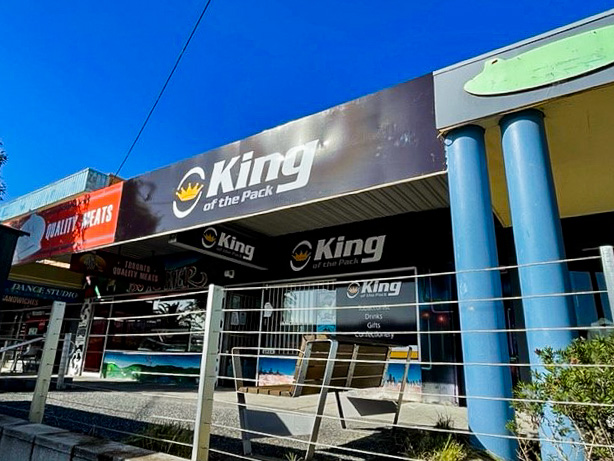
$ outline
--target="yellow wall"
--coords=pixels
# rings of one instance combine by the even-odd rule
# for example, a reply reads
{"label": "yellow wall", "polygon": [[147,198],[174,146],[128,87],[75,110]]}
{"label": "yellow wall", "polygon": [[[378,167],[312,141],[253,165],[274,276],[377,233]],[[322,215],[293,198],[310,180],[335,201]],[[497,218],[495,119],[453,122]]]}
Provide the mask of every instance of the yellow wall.
{"label": "yellow wall", "polygon": [[[553,101],[538,108],[544,112],[554,178],[561,217],[568,217],[614,211],[614,84]],[[486,142],[494,212],[506,227],[511,224],[501,149],[500,131],[495,118],[484,122],[486,129]]]}

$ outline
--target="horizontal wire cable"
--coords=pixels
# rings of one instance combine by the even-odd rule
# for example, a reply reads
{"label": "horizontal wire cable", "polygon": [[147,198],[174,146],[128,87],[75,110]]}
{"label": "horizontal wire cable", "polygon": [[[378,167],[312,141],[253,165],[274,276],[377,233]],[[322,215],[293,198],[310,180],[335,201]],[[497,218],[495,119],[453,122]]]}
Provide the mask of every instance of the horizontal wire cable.
{"label": "horizontal wire cable", "polygon": [[[180,445],[188,447],[192,447],[192,444],[153,437],[129,432],[121,431],[104,426],[96,425],[92,425],[88,423],[83,423],[97,428],[125,434],[158,441],[168,443]],[[75,406],[82,406],[87,408],[102,409],[134,416],[135,412],[129,412],[122,410],[100,406],[86,404],[81,402],[69,401],[69,403]],[[49,395],[48,398],[64,404],[68,403],[67,402],[52,395]],[[52,417],[60,420],[69,421],[73,421],[53,415]],[[135,419],[137,422],[152,424],[147,421]],[[72,406],[68,408],[74,408]]]}
{"label": "horizontal wire cable", "polygon": [[[469,399],[493,401],[504,401],[522,403],[556,404],[557,405],[569,405],[569,406],[614,408],[614,403],[604,403],[590,402],[572,401],[550,400],[534,399],[511,397],[472,396],[465,394],[426,393],[419,390],[415,395],[430,397],[445,397],[463,399]],[[416,402],[420,404],[424,402]]]}
{"label": "horizontal wire cable", "polygon": [[339,445],[333,445],[320,442],[314,442],[298,439],[294,437],[272,434],[249,429],[245,429],[214,423],[212,421],[211,426],[229,430],[234,430],[242,433],[246,432],[252,434],[283,440],[295,442],[306,445],[313,445],[316,447],[323,447],[331,449],[336,449],[349,452],[363,454],[372,455],[405,461],[425,461],[420,459],[407,457],[402,457],[395,455],[386,454],[379,452],[371,452],[347,447],[343,447]]}
{"label": "horizontal wire cable", "polygon": [[99,297],[97,296],[91,297],[86,299],[92,302],[107,301],[111,298],[119,300],[125,298],[130,298],[134,299],[140,296],[152,296],[150,295],[164,296],[171,293],[174,294],[178,294],[192,292],[197,289],[206,291],[208,289],[208,285],[204,287],[198,287],[194,286],[183,288],[165,288],[160,290],[139,292],[130,292],[115,294],[117,293],[110,293]]}
{"label": "horizontal wire cable", "polygon": [[[300,311],[360,309],[365,311],[382,307],[392,308],[396,307],[446,305],[462,303],[547,298],[567,296],[583,296],[605,294],[605,290],[568,293],[557,293],[457,301],[441,301],[398,304],[386,304],[378,306],[364,306],[322,307],[271,309],[224,309],[224,312],[277,312]],[[411,334],[415,335],[438,334],[489,333],[516,333],[534,331],[578,330],[585,331],[610,331],[614,326],[590,326],[588,327],[555,327],[512,329],[425,331],[410,330],[406,332],[402,331],[387,332],[381,331],[331,332],[336,335],[354,335],[358,334],[368,337],[385,334]],[[456,366],[491,366],[530,367],[532,364],[514,363],[433,362],[411,361],[414,365]],[[505,398],[472,396],[463,396],[468,399],[478,399],[520,401],[531,403],[539,403],[562,404],[610,407],[614,404],[602,404],[595,402],[572,402],[540,401],[533,399]],[[204,334],[203,330],[191,331],[147,333],[120,333],[108,335],[109,338],[131,336],[150,336],[154,337],[184,335],[195,335]],[[105,320],[122,321],[160,318],[201,313],[206,311],[188,311],[175,314],[159,314],[144,316],[122,317],[110,317]],[[263,334],[304,335],[310,332],[280,331],[270,332],[266,331],[258,332],[234,330],[211,331],[217,333],[237,335]],[[393,362],[389,361],[376,361],[311,357],[297,359],[329,362],[334,361],[338,362],[404,364],[402,360]],[[516,436],[508,436],[520,440],[545,441],[595,447],[611,448],[610,445],[584,443],[583,442],[528,438],[520,438]],[[607,368],[614,367],[614,364],[536,364],[540,367],[572,367]],[[522,267],[599,259],[599,256],[529,264]],[[296,384],[296,386],[349,390],[362,390],[359,388],[342,388],[335,386]],[[136,374],[168,376],[178,376],[199,377],[195,374],[169,374],[146,372],[136,372]],[[465,271],[451,272],[450,275],[488,270],[506,270],[514,267],[521,268],[521,265],[504,268],[493,268]],[[242,357],[262,357],[262,355],[254,355],[219,353],[218,356]],[[159,297],[124,300],[121,302],[136,302],[159,299],[165,299]],[[406,278],[418,278],[442,275],[443,274],[421,274],[417,276],[409,276]],[[482,435],[496,438],[498,434],[478,434],[467,430],[466,435]],[[345,418],[349,422],[369,423],[376,420],[357,420]],[[288,288],[307,287],[311,285],[305,284],[301,285],[291,284]],[[271,289],[283,287],[283,285],[264,286],[263,289]],[[182,293],[167,296],[166,298],[174,298],[187,295]],[[215,400],[218,404],[233,405],[232,403]],[[240,290],[257,290],[259,287],[247,287]],[[236,378],[219,376],[220,379],[240,380]],[[383,280],[400,280],[402,277],[391,277]],[[243,432],[258,433],[237,428],[230,428]],[[418,426],[418,430],[429,430],[427,426]],[[423,396],[428,395],[442,396],[444,394],[433,394],[419,393]],[[101,301],[100,304],[111,304],[115,301]],[[326,446],[326,445],[314,441],[315,446]],[[345,285],[352,282],[345,281],[336,283]],[[365,452],[365,454],[382,455],[379,453]],[[262,348],[257,350],[268,349],[282,350],[278,348]],[[244,378],[239,381],[257,381]],[[321,287],[321,283],[314,283],[313,286]],[[287,327],[295,327],[301,324],[292,324]],[[111,389],[102,388],[106,391],[115,392]],[[329,446],[343,450],[344,447]],[[231,293],[232,287],[224,290]],[[40,306],[30,310],[41,310]],[[285,410],[272,409],[282,412],[289,412]],[[454,398],[464,398],[454,394]],[[332,419],[341,419],[336,417],[327,416]],[[317,331],[310,334],[323,334]],[[313,443],[297,440],[301,443]],[[398,457],[395,459],[412,459]],[[213,426],[224,427],[220,425],[212,424]],[[371,282],[376,279],[366,279]],[[394,393],[398,391],[389,390]]]}
{"label": "horizontal wire cable", "polygon": [[[524,363],[481,362],[447,362],[425,361],[412,360],[411,364],[424,366],[422,365],[431,366],[429,365],[439,366],[476,366],[499,367],[529,367],[534,366],[544,368],[548,367],[561,368],[571,368],[575,367],[582,368],[614,368],[614,363],[594,364],[568,363],[570,364],[562,363],[547,364],[541,363],[536,364]],[[351,363],[353,359],[345,359],[318,357],[310,357],[304,360],[328,362],[346,362]],[[403,363],[401,362],[388,362],[380,360],[369,361],[368,358],[364,360],[360,359],[360,363],[372,363],[376,364],[387,363]],[[235,354],[235,356],[242,357],[258,357],[254,355]],[[232,354],[226,353],[219,353],[216,355],[221,355],[232,356]],[[406,359],[397,359],[401,361]]]}
{"label": "horizontal wire cable", "polygon": [[[144,438],[161,442],[189,447],[193,446],[192,444],[153,437],[120,430],[81,421],[78,422],[92,428],[105,430],[122,434]],[[19,408],[8,405],[0,404],[0,407],[9,409],[13,411],[18,411],[24,413],[29,413],[29,410]],[[48,416],[57,420],[74,423],[76,421],[61,417],[56,415]],[[76,403],[72,400],[70,403],[86,407],[108,409],[104,407],[97,407],[81,403]],[[66,402],[51,395],[47,398],[63,403],[67,403]],[[132,414],[130,413],[115,409],[109,409],[113,411],[128,414]],[[139,421],[145,423],[145,421]]]}
{"label": "horizontal wire cable", "polygon": [[[199,333],[202,334],[204,330],[199,330],[195,331],[191,331],[171,332],[137,333],[119,333],[109,334],[107,338],[120,337],[142,337],[155,336],[159,337],[166,336],[195,335]],[[105,335],[100,335],[97,337],[102,337]]]}
{"label": "horizontal wire cable", "polygon": [[252,461],[262,461],[261,459],[249,457],[245,455],[238,454],[225,451],[219,449],[209,448],[209,452],[220,454],[226,456],[230,456],[245,460]]}
{"label": "horizontal wire cable", "polygon": [[186,311],[174,313],[157,314],[153,314],[136,316],[108,317],[109,318],[101,317],[95,319],[97,320],[119,321],[132,320],[144,319],[157,318],[163,318],[177,316],[197,314],[202,314],[206,313],[206,310],[196,310],[194,311]]}
{"label": "horizontal wire cable", "polygon": [[[613,408],[614,404],[606,403],[551,400],[529,399],[510,397],[479,396],[473,395],[471,396],[464,394],[429,393],[422,391],[415,393],[416,396],[425,397],[440,397],[494,401],[504,401],[524,403],[548,403],[562,405]],[[381,387],[369,388],[368,389],[328,385],[327,388],[333,391],[359,391],[364,392],[370,390],[383,390],[384,392],[397,393],[399,392],[393,389],[387,390]],[[103,387],[77,385],[73,382],[68,386],[93,390],[109,392],[123,392]],[[186,395],[176,396],[165,394],[157,394],[145,391],[143,394],[159,397],[184,400]],[[227,376],[218,376],[219,379],[226,379],[234,381],[241,381],[241,379]],[[302,384],[303,387],[322,387],[322,385]],[[243,378],[242,381],[249,381],[258,382],[258,380],[249,378]],[[191,399],[199,399],[195,390]],[[414,402],[425,405],[429,403],[420,402]],[[249,392],[240,392],[249,395]],[[200,375],[189,375],[198,377]]]}
{"label": "horizontal wire cable", "polygon": [[[100,391],[111,392],[126,394],[132,394],[132,392],[112,389],[106,387],[94,386],[89,385],[87,386],[79,384],[75,384],[75,381],[71,381],[73,382],[67,383],[67,386],[85,389],[90,390]],[[114,382],[110,381],[109,385],[115,384],[114,383]]]}
{"label": "horizontal wire cable", "polygon": [[[135,437],[147,439],[154,440],[166,443],[184,446],[188,447],[192,447],[194,445],[181,442],[175,441],[147,436],[147,435],[124,431],[108,427],[85,422],[83,421],[77,421],[81,424],[83,424],[91,428],[96,429],[113,432],[125,435],[135,436]],[[76,421],[58,416],[54,415],[50,416],[56,420],[68,422],[75,423]]]}
{"label": "horizontal wire cable", "polygon": [[168,299],[181,298],[188,296],[192,296],[195,295],[208,293],[208,289],[201,290],[184,292],[179,292],[166,295],[154,295],[150,297],[113,300],[105,300],[102,297],[100,301],[93,301],[92,304],[95,305],[120,304],[128,303],[133,302],[143,302]]}
{"label": "horizontal wire cable", "polygon": [[[511,437],[513,438],[522,439],[530,441],[548,441],[556,443],[571,443],[575,445],[591,446],[596,447],[610,448],[610,446],[601,444],[585,444],[578,442],[569,442],[557,440],[550,440],[535,438],[527,438]],[[358,420],[351,418],[344,418],[349,421],[361,423],[378,422],[388,423],[385,421],[372,419],[368,420]],[[429,430],[429,427],[419,426],[412,426],[398,425],[398,427],[420,430]],[[456,433],[470,435],[471,431],[453,431]],[[230,405],[234,405],[229,402],[223,402],[217,401],[216,402]],[[327,415],[322,415],[325,417],[335,419],[341,419],[336,417],[331,417]],[[487,436],[496,436],[496,434],[480,434]],[[105,427],[93,425],[102,429],[106,429]],[[77,387],[91,388],[92,387],[78,386]],[[233,429],[241,431],[240,427]],[[131,435],[137,435],[139,434],[125,433]],[[106,391],[110,390],[106,388],[101,388]],[[162,438],[158,440],[165,442]],[[316,445],[324,445],[322,444],[316,443]],[[250,407],[254,407],[254,405],[249,405]],[[295,440],[303,443],[303,441]],[[172,441],[168,441],[169,443],[173,443]],[[60,401],[60,399],[54,399]],[[14,408],[9,406],[8,408]],[[265,433],[261,434],[265,436]]]}
{"label": "horizontal wire cable", "polygon": [[[12,321],[0,322],[0,325],[11,325],[15,326],[19,324],[21,322],[17,319]],[[29,323],[33,324],[38,322],[42,319],[29,319],[21,321],[22,326],[24,326]],[[81,319],[77,318],[63,318],[62,320],[63,322],[74,321],[78,321]],[[1,315],[2,311],[0,311]]]}
{"label": "horizontal wire cable", "polygon": [[72,408],[79,406],[82,407],[95,409],[100,410],[106,410],[112,412],[118,413],[122,413],[126,415],[134,417],[136,412],[127,411],[122,409],[106,407],[101,405],[94,405],[76,401],[72,400],[63,399],[56,396],[50,393],[47,397],[48,400],[55,401],[69,406],[67,407]]}
{"label": "horizontal wire cable", "polygon": [[[322,418],[338,421],[344,420],[346,423],[351,422],[361,424],[383,423],[386,427],[394,427],[402,429],[421,430],[428,431],[457,433],[456,430],[439,429],[435,430],[434,426],[424,425],[410,425],[403,423],[392,424],[390,421],[376,418],[356,418],[344,416],[344,417],[321,414]],[[304,411],[292,410],[276,407],[268,407],[263,405],[259,405],[251,403],[242,404],[214,399],[214,402],[222,405],[242,407],[260,410],[271,411],[306,417],[310,416],[314,416],[312,412]],[[405,402],[402,402],[404,406],[415,404],[430,405],[418,402]],[[464,431],[462,435],[468,435],[473,432],[463,429],[458,429]],[[382,401],[391,402],[395,402],[397,399],[379,399]],[[554,401],[548,401],[548,403],[558,403]],[[255,394],[244,393],[247,395],[253,395]],[[353,429],[344,429],[351,431]],[[355,430],[353,432],[361,432]],[[398,394],[398,391],[393,392]],[[491,435],[489,434],[481,434],[484,435]]]}
{"label": "horizontal wire cable", "polygon": [[[528,263],[517,265],[512,265],[454,271],[449,271],[434,273],[416,274],[375,278],[357,279],[353,280],[341,281],[336,280],[326,281],[326,285],[342,285],[367,281],[396,281],[438,277],[462,274],[467,274],[494,271],[502,271],[527,268],[548,265],[561,264],[575,262],[580,262],[594,260],[600,260],[601,256],[592,256],[549,261]],[[237,291],[264,290],[286,288],[307,287],[322,287],[322,281],[309,283],[291,282],[284,284],[270,284],[257,286],[237,287],[233,287],[223,288],[227,291]]]}
{"label": "horizontal wire cable", "polygon": [[198,401],[197,389],[195,387],[194,392],[189,393],[180,395],[160,394],[153,392],[149,392],[145,391],[141,393],[144,395],[153,397],[164,398],[183,400],[191,400]]}
{"label": "horizontal wire cable", "polygon": [[[475,269],[471,269],[456,271],[448,271],[436,273],[417,274],[376,278],[361,279],[346,281],[333,281],[327,282],[327,285],[345,285],[351,283],[356,283],[366,281],[389,281],[404,280],[454,275],[475,273],[491,271],[500,271],[533,267],[548,265],[597,260],[601,259],[601,256],[592,256],[577,258],[571,258],[560,260],[539,262]],[[122,299],[104,300],[105,297],[95,298],[89,298],[85,301],[97,305],[130,302],[147,301],[161,299],[168,299],[199,294],[203,294],[208,292],[208,288],[194,291],[175,292],[168,295],[156,295],[152,292],[152,297],[131,298],[126,300]],[[280,284],[270,284],[258,286],[240,287],[233,287],[223,288],[227,291],[267,290],[273,288],[277,289],[286,287],[291,288],[302,287],[321,286],[322,282],[314,282],[301,284],[296,283]],[[51,305],[32,308],[22,309],[3,310],[2,312],[23,312],[31,310],[38,310],[52,307]],[[81,305],[81,302],[67,303],[65,305]],[[128,295],[116,295],[115,298]]]}
{"label": "horizontal wire cable", "polygon": [[[466,436],[479,436],[506,439],[563,444],[577,446],[599,448],[612,448],[612,445],[608,445],[596,443],[592,443],[570,440],[561,440],[545,438],[525,437],[526,436],[487,433],[477,432],[469,430],[463,430],[459,429],[455,430],[438,428],[430,426],[409,426],[404,428],[424,431],[463,435]],[[230,429],[237,430],[241,432],[247,432],[274,438],[285,439],[285,436],[244,429],[233,427],[227,427]],[[298,439],[289,438],[290,440],[308,444],[324,446],[329,445],[318,442],[302,441]],[[364,452],[364,454],[375,454],[382,457],[382,453]],[[210,426],[222,427],[226,427],[212,422]],[[346,449],[345,447],[333,446],[328,446],[340,449]],[[392,424],[391,427],[399,427],[399,425]],[[311,417],[316,417],[312,413]],[[408,458],[399,458],[403,460]]]}
{"label": "horizontal wire cable", "polygon": [[153,372],[135,371],[131,371],[132,374],[146,375],[157,376],[164,376],[185,377],[191,377],[196,378],[200,376],[200,374],[192,374],[170,373]]}
{"label": "horizontal wire cable", "polygon": [[[535,399],[512,397],[479,396],[475,395],[460,394],[430,393],[421,390],[415,393],[409,392],[409,396],[414,395],[417,397],[441,397],[457,399],[468,399],[494,401],[502,401],[522,403],[530,403],[547,404],[564,405],[584,407],[593,407],[614,408],[614,403],[606,403],[556,400]],[[331,385],[326,387],[333,391],[346,391],[348,392],[357,391],[368,394],[369,391],[374,392],[387,392],[391,394],[398,394],[399,391],[391,388],[387,390],[385,387],[361,388],[357,388],[342,386],[335,386]],[[420,401],[406,400],[402,401],[424,405],[429,405],[429,403]],[[299,386],[308,387],[322,387],[322,385],[316,385],[302,384]],[[235,391],[248,395],[255,395],[249,392]],[[257,382],[259,380],[243,378],[243,380],[253,381]],[[220,376],[220,379],[232,379],[229,377]],[[389,398],[380,400],[392,401]],[[233,380],[240,381],[239,377]],[[408,393],[406,388],[404,394]]]}
{"label": "horizontal wire cable", "polygon": [[[595,331],[614,330],[614,324],[612,325],[586,326],[574,327],[546,327],[489,329],[461,330],[394,330],[395,331],[380,330],[335,331],[324,332],[320,331],[286,331],[280,330],[270,331],[262,331],[263,334],[272,334],[281,335],[285,334],[292,335],[351,335],[380,334],[401,334],[426,335],[433,334],[442,335],[469,333],[473,334],[486,333],[490,334],[497,333],[535,332],[546,331]],[[238,330],[219,330],[214,333],[238,335],[253,335],[261,333],[260,331]],[[266,349],[279,349],[277,348],[263,348]],[[301,324],[295,326],[306,325]]]}
{"label": "horizontal wire cable", "polygon": [[163,420],[176,421],[187,423],[191,423],[192,424],[196,422],[196,420],[194,419],[185,419],[173,417],[164,416],[160,415],[151,415],[151,417],[161,419]]}
{"label": "horizontal wire cable", "polygon": [[[438,429],[434,426],[426,425],[410,425],[402,423],[392,423],[386,420],[374,418],[373,417],[360,419],[344,416],[344,417],[322,414],[321,417],[328,420],[339,421],[343,420],[347,423],[354,423],[366,425],[376,423],[381,424],[387,428],[395,428],[429,432],[430,431],[441,433],[458,434],[456,431],[463,431],[463,429],[454,430],[452,429]],[[221,403],[239,407],[239,406],[272,412],[277,412],[304,417],[315,417],[314,412],[303,412],[295,410],[288,410],[276,407],[268,407],[260,405],[256,405],[247,403],[244,405],[236,403],[220,401],[215,400],[214,403]],[[364,435],[363,429],[354,429],[345,427],[343,431],[359,433]],[[460,435],[466,435],[464,432]],[[389,414],[393,414],[391,411]]]}
{"label": "horizontal wire cable", "polygon": [[427,301],[420,301],[401,303],[391,303],[367,305],[337,306],[318,306],[299,308],[292,307],[274,308],[252,308],[238,309],[223,308],[222,312],[268,312],[272,313],[279,312],[291,312],[329,310],[357,310],[364,311],[385,308],[391,309],[409,307],[422,307],[442,305],[490,302],[499,301],[518,301],[534,299],[557,298],[571,296],[585,296],[599,294],[607,294],[606,290],[593,290],[589,291],[562,293],[550,293],[530,295],[507,296],[486,298],[480,298],[461,300]]}
{"label": "horizontal wire cable", "polygon": [[[72,383],[67,383],[67,386],[85,389],[95,391],[111,392],[132,395],[134,391],[127,391],[115,390],[111,388],[87,385],[88,386],[74,384],[74,380]],[[157,397],[171,398],[180,399],[184,396],[178,397],[165,394],[156,394],[151,392],[143,391],[142,394]],[[192,394],[194,394],[194,398],[198,399],[197,392],[196,388]],[[115,383],[110,381],[109,386]],[[122,380],[122,384],[126,381]],[[58,390],[54,392],[59,392]]]}
{"label": "horizontal wire cable", "polygon": [[[565,401],[547,400],[499,397],[459,395],[453,394],[424,393],[420,391],[414,395],[421,396],[448,397],[471,399],[477,399],[499,401],[511,401],[531,403],[544,403],[565,404],[581,406],[604,407],[614,407],[614,404],[591,402]],[[361,388],[348,386],[299,383],[301,384],[293,383],[291,385],[297,387],[303,387],[320,389],[325,388],[332,392],[341,391],[345,391],[349,392],[353,391],[364,392],[372,391],[387,392],[397,394],[400,392],[392,388],[388,388],[381,386],[366,388]],[[257,383],[260,381],[254,378],[238,378],[231,376],[226,376],[220,375],[216,378],[223,379],[235,382],[241,382],[245,381]],[[239,390],[234,391],[247,395],[254,394],[247,391]],[[238,386],[241,387],[249,387],[251,386]],[[258,387],[257,385],[251,387]]]}
{"label": "horizontal wire cable", "polygon": [[[383,423],[385,427],[392,427],[404,429],[421,430],[428,431],[435,426],[425,425],[408,425],[401,423],[394,424],[386,420],[374,418],[366,418],[360,419],[344,416],[342,419],[340,416],[326,415],[324,412],[321,417],[328,420],[351,422],[361,424]],[[235,407],[243,407],[246,409],[253,409],[278,412],[290,415],[305,417],[316,417],[311,409],[304,411],[294,410],[277,407],[269,407],[262,405],[247,403],[243,405],[238,403],[214,399],[214,403]],[[361,429],[348,428],[344,428],[344,431],[357,433],[365,435]],[[392,400],[385,400],[389,402]],[[387,414],[393,414],[392,412]]]}
{"label": "horizontal wire cable", "polygon": [[[133,415],[133,412],[128,412],[98,405],[91,405],[79,402],[69,401],[75,406],[80,406],[88,408],[100,409],[123,413],[129,415]],[[272,409],[284,413],[305,416],[314,416],[310,413],[306,413],[298,411],[279,409],[263,406],[250,405],[249,406],[253,408],[258,408],[266,410],[270,410]],[[385,421],[373,419],[367,420],[362,420],[350,418],[345,418],[346,421],[366,424],[374,422],[382,422],[389,424]],[[214,402],[230,406],[235,406],[238,404],[214,399]],[[63,399],[58,398],[54,396],[49,396],[50,400],[54,400],[61,403],[66,404],[67,402]],[[403,427],[413,429],[422,428],[422,426],[402,426],[400,425],[396,427]],[[328,415],[323,415],[324,418],[338,420],[341,418]],[[170,419],[177,420],[177,418],[162,417],[153,415],[153,417],[157,417],[163,419]],[[195,422],[195,420],[183,420],[183,422]],[[349,431],[354,432],[358,432],[358,431],[350,428]],[[425,430],[428,430],[428,426],[425,426]],[[98,426],[103,428],[105,426]]]}

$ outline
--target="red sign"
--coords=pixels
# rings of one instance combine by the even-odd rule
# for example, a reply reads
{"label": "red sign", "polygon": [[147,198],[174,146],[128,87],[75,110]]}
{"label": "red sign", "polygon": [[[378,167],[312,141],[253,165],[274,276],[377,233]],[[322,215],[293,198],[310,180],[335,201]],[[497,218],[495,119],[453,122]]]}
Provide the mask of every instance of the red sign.
{"label": "red sign", "polygon": [[37,260],[60,254],[79,252],[114,242],[117,223],[117,219],[123,184],[119,183],[103,189],[82,195],[74,199],[52,207],[6,223],[12,227],[29,233],[30,237],[24,236],[19,238],[14,254],[13,265]]}

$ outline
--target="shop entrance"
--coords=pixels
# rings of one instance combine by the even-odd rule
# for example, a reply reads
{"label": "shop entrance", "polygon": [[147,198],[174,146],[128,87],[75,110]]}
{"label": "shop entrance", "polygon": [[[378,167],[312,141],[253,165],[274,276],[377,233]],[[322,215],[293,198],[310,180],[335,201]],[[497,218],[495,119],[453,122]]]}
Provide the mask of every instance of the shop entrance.
{"label": "shop entrance", "polygon": [[242,362],[244,379],[262,380],[264,375],[271,374],[271,367],[286,360],[291,361],[297,358],[304,336],[309,335],[329,335],[388,344],[399,347],[401,352],[409,353],[409,345],[415,359],[419,358],[417,285],[415,277],[416,269],[410,268],[395,274],[356,274],[319,280],[269,285],[236,291],[230,289],[227,293],[227,307],[231,311],[226,313],[220,365],[221,386],[233,386],[232,360],[229,355],[234,348],[248,348],[253,351]]}

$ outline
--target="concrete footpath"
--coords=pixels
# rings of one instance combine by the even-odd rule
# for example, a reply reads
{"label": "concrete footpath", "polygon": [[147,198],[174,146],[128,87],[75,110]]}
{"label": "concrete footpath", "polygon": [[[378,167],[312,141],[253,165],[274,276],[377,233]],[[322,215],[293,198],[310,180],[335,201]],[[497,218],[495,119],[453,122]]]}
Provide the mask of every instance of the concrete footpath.
{"label": "concrete footpath", "polygon": [[[70,387],[62,391],[53,390],[49,392],[44,423],[75,432],[85,433],[110,439],[125,440],[132,434],[140,434],[146,425],[153,423],[159,425],[171,422],[192,430],[196,415],[197,391],[195,386],[180,387],[88,378],[75,378]],[[391,441],[396,437],[390,428],[393,415],[377,415],[371,416],[352,414],[347,410],[346,416],[350,418],[347,429],[341,429],[334,395],[329,395],[318,441],[322,445],[317,448],[318,460],[363,460],[372,458],[358,455],[358,450],[393,454]],[[242,452],[237,406],[236,392],[227,390],[217,390],[214,397],[211,446],[217,450],[240,455],[236,458],[224,454],[216,459],[239,459]],[[427,429],[434,426],[441,418],[446,419],[455,430],[467,430],[466,409],[452,405],[409,402],[403,404],[400,416],[400,425],[407,427],[418,427]],[[314,414],[318,396],[312,395],[294,398],[247,394],[248,406],[261,407],[293,413]],[[290,450],[305,450],[307,438],[300,436],[293,440],[274,438],[258,439],[255,443],[255,454],[284,459]],[[26,418],[32,394],[27,392],[0,393],[0,413]]]}

